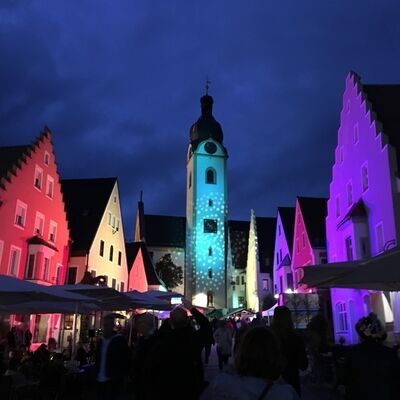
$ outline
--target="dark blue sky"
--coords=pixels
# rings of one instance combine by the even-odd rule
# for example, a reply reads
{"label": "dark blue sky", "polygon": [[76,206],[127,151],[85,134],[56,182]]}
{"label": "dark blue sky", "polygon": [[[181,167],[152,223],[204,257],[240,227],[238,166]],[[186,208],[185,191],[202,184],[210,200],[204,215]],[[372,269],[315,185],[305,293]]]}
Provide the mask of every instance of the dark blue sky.
{"label": "dark blue sky", "polygon": [[103,0],[0,0],[0,146],[30,142],[46,123],[52,129],[61,177],[87,177],[118,176],[125,218],[125,232],[130,235],[139,190],[144,189],[146,212],[183,215],[185,211],[185,163],[189,127],[199,116],[199,98],[203,93],[206,74],[212,79],[211,92],[215,99],[214,115],[222,125],[229,154],[229,210],[231,218],[248,218],[251,207],[260,216],[275,215],[277,205],[293,205],[296,195],[327,196],[345,76],[351,68],[360,74],[364,82],[400,82],[400,8],[398,0],[273,1]]}

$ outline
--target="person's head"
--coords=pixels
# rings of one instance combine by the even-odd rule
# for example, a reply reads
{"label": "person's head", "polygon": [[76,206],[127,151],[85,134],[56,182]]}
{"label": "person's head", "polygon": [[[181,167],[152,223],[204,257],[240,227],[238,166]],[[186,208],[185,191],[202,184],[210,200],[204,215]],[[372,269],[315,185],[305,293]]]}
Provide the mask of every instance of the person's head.
{"label": "person's head", "polygon": [[257,327],[247,331],[240,343],[234,362],[236,371],[239,375],[255,377],[264,379],[275,380],[280,376],[282,369],[282,363],[279,342],[274,333],[269,328],[263,327]]}
{"label": "person's head", "polygon": [[146,313],[139,315],[136,317],[136,321],[135,326],[136,324],[136,330],[138,334],[145,337],[149,335],[154,328],[155,327],[155,323],[154,318],[151,314]]}
{"label": "person's head", "polygon": [[294,331],[294,327],[290,310],[285,306],[277,306],[274,311],[273,321],[272,322],[272,327],[274,331],[278,336],[282,335],[284,336]]}
{"label": "person's head", "polygon": [[382,342],[387,339],[387,334],[381,322],[374,313],[371,313],[366,317],[361,318],[356,324],[355,328],[361,339],[361,340],[366,341]]}
{"label": "person's head", "polygon": [[103,336],[107,338],[108,337],[112,336],[114,334],[115,324],[115,316],[112,314],[107,314],[103,319]]}
{"label": "person's head", "polygon": [[170,319],[171,327],[174,329],[179,329],[184,328],[188,326],[190,321],[187,312],[183,307],[177,306],[171,311],[170,315]]}

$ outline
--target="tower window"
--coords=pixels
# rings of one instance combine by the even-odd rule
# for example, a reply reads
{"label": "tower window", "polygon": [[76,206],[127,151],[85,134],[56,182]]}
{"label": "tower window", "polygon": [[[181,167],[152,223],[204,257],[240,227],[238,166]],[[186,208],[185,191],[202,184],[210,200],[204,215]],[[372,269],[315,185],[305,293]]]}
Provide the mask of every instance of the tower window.
{"label": "tower window", "polygon": [[113,259],[113,251],[114,249],[112,245],[110,247],[109,257],[109,261],[111,261],[112,263]]}
{"label": "tower window", "polygon": [[212,291],[208,291],[207,294],[207,307],[214,307],[214,295]]}
{"label": "tower window", "polygon": [[211,199],[209,199],[208,203],[209,207],[212,207],[213,205],[213,200]]}
{"label": "tower window", "polygon": [[212,256],[212,247],[210,246],[208,250],[208,255],[211,256]]}
{"label": "tower window", "polygon": [[212,168],[208,168],[206,171],[206,183],[209,184],[215,184],[216,182],[216,173],[214,169]]}
{"label": "tower window", "polygon": [[208,275],[209,279],[212,279],[213,277],[213,273],[212,269],[209,269],[208,271]]}
{"label": "tower window", "polygon": [[192,174],[190,171],[189,178],[189,182],[188,187],[191,188],[192,184]]}

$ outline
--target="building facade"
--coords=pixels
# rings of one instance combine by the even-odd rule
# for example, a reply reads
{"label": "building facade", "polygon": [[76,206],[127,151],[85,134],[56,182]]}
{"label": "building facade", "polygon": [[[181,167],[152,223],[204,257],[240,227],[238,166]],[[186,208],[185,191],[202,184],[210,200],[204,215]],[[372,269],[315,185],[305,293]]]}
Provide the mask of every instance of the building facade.
{"label": "building facade", "polygon": [[[32,145],[8,147],[0,147],[0,273],[46,285],[64,284],[67,270],[70,242],[70,237],[54,151],[51,139],[51,131],[46,127]],[[35,315],[24,317],[20,316],[18,321],[14,319],[12,323],[25,329],[30,328],[35,342],[45,341],[49,337],[58,337],[60,326],[60,314],[52,315]]]}
{"label": "building facade", "polygon": [[[399,241],[400,224],[399,177],[399,151],[400,147],[398,106],[400,99],[399,85],[363,85],[357,74],[350,72],[346,78],[337,144],[329,189],[328,214],[326,220],[329,262],[355,260],[377,255],[397,245]],[[373,311],[385,322],[390,323],[393,319],[391,303],[395,305],[398,295],[392,294],[390,299],[383,293],[364,290],[340,289],[331,290],[333,312],[335,317],[334,326],[336,340],[342,337],[349,343],[355,343],[358,339],[354,326],[358,319]],[[395,321],[395,330],[400,331],[399,321]]]}
{"label": "building facade", "polygon": [[226,149],[223,145],[223,133],[220,125],[214,118],[212,114],[213,100],[211,96],[206,95],[201,98],[201,116],[195,124],[190,128],[190,142],[187,155],[186,172],[187,170],[186,191],[186,239],[185,292],[187,297],[193,300],[194,304],[205,307],[226,308],[228,304],[227,299],[227,252],[228,232],[227,215],[228,211],[227,184],[227,162],[228,154]]}

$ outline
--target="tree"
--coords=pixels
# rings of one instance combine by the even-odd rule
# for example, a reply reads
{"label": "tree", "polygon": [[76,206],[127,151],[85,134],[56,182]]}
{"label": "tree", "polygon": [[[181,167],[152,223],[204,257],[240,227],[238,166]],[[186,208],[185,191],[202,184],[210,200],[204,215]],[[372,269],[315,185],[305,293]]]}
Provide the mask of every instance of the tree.
{"label": "tree", "polygon": [[172,289],[178,286],[183,283],[183,270],[181,266],[177,266],[172,260],[171,254],[167,253],[158,261],[155,266],[156,272],[159,277],[166,286],[167,290]]}

